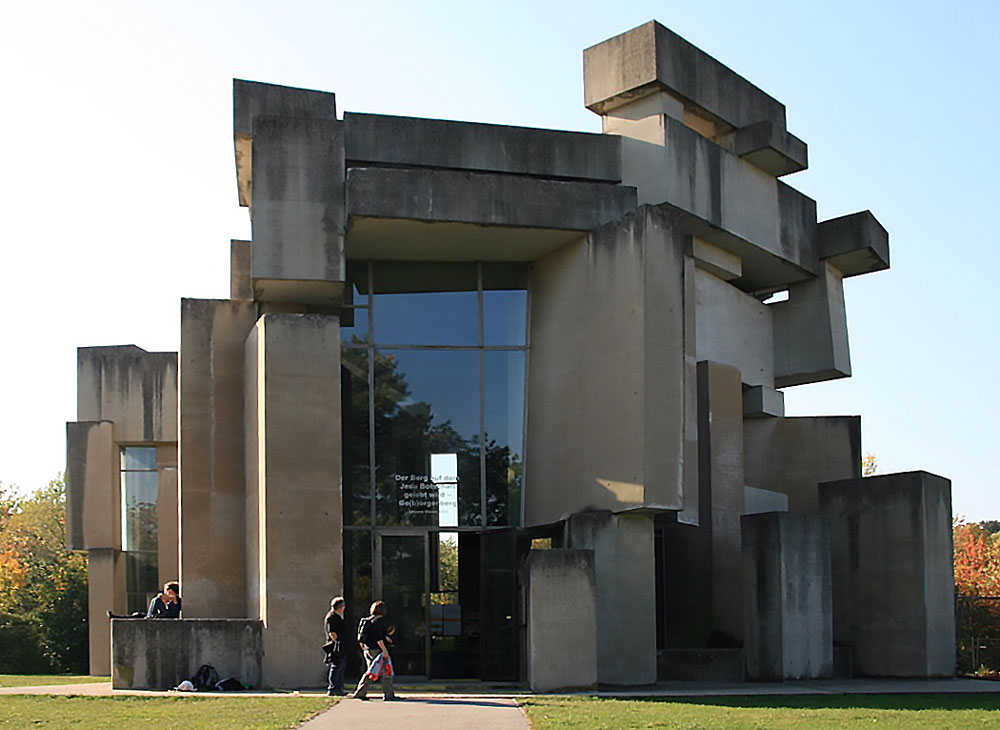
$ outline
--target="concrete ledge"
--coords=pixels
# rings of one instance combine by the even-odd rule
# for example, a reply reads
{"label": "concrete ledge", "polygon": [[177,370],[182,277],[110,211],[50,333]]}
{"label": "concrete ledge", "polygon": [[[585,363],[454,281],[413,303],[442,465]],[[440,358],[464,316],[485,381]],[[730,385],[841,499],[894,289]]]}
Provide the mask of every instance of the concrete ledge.
{"label": "concrete ledge", "polygon": [[346,156],[348,164],[378,164],[456,169],[618,183],[621,179],[620,138],[599,134],[548,130],[500,125],[369,114],[344,113]]}
{"label": "concrete ledge", "polygon": [[428,221],[446,221],[505,226],[517,226],[588,231],[619,218],[637,206],[635,188],[598,183],[541,180],[522,176],[487,174],[422,169],[352,168],[347,173],[348,215]]}
{"label": "concrete ledge", "polygon": [[889,239],[887,231],[869,210],[859,212],[820,222],[817,226],[819,257],[838,267],[845,277],[889,269]]}
{"label": "concrete ledge", "polygon": [[804,170],[808,167],[808,157],[807,144],[770,121],[762,121],[737,130],[734,140],[734,153],[776,177]]}
{"label": "concrete ledge", "polygon": [[232,676],[251,688],[259,688],[261,680],[262,640],[262,622],[242,619],[115,619],[111,621],[112,669],[112,688],[117,689],[168,689],[191,677],[203,663],[215,666],[221,679]]}
{"label": "concrete ledge", "polygon": [[692,103],[712,116],[737,129],[765,120],[772,122],[781,130],[785,129],[785,106],[703,51],[657,22],[652,21],[584,50],[585,106],[593,111],[603,113],[663,88]]}
{"label": "concrete ledge", "polygon": [[784,392],[762,385],[750,387],[743,390],[743,418],[778,417],[785,417]]}

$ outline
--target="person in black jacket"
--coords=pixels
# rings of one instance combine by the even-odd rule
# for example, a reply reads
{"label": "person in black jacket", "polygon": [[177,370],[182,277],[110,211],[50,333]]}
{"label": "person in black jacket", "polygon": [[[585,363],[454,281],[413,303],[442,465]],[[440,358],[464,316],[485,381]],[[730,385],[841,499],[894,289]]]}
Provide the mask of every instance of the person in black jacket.
{"label": "person in black jacket", "polygon": [[[385,603],[381,601],[375,601],[370,608],[370,616],[364,620],[366,624],[363,631],[359,631],[363,636],[362,645],[366,666],[362,673],[361,679],[355,691],[351,696],[356,699],[367,700],[367,692],[374,682],[369,671],[376,657],[381,653],[385,660],[389,660],[388,646],[392,644],[387,635],[387,625],[385,620],[386,608]],[[401,698],[396,697],[394,691],[392,669],[382,671],[380,675],[385,701],[393,701]]]}
{"label": "person in black jacket", "polygon": [[146,616],[148,618],[180,618],[182,601],[179,592],[179,583],[171,581],[165,584],[162,592],[157,595],[150,603]]}
{"label": "person in black jacket", "polygon": [[327,646],[334,644],[329,649],[326,660],[328,667],[328,696],[339,696],[345,694],[343,686],[344,671],[346,666],[346,653],[342,650],[346,639],[346,622],[344,618],[346,602],[342,596],[336,596],[331,601],[331,607],[324,619],[324,629]]}

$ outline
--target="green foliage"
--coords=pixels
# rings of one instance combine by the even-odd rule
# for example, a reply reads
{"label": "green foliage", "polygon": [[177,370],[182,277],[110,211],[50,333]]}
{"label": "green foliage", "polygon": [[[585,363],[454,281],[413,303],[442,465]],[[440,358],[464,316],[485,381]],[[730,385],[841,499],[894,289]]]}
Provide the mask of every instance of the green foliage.
{"label": "green foliage", "polygon": [[[0,486],[0,612],[18,620],[0,621],[0,672],[86,672],[88,668],[87,580],[85,556],[69,551],[65,546],[65,487],[61,476],[30,496],[20,497]],[[38,663],[40,655],[46,664]]]}

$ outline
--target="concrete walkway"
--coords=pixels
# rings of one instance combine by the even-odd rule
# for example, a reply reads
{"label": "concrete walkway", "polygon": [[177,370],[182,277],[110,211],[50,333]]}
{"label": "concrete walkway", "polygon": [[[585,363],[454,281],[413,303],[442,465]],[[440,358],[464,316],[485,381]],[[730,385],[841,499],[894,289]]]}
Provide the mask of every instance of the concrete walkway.
{"label": "concrete walkway", "polygon": [[325,712],[300,726],[300,730],[339,730],[343,728],[405,728],[409,730],[467,730],[472,727],[478,730],[526,730],[530,727],[514,699],[510,697],[486,696],[445,696],[424,694],[426,695],[407,695],[404,701],[384,702],[375,694],[368,702],[346,698]]}

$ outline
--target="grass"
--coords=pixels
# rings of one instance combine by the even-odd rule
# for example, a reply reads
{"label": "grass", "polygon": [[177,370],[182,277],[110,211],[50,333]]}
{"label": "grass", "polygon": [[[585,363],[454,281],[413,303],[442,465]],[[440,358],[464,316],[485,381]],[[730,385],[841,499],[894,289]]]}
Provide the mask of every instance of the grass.
{"label": "grass", "polygon": [[32,675],[0,674],[0,687],[12,687],[58,685],[110,682],[110,677],[79,675]]}
{"label": "grass", "polygon": [[38,696],[9,695],[0,697],[0,730],[20,730],[24,728],[72,728],[76,730],[118,730],[122,728],[154,727],[158,730],[195,730],[209,727],[215,730],[275,730],[292,728],[325,709],[332,703],[324,697],[119,697]]}
{"label": "grass", "polygon": [[521,701],[534,730],[563,730],[583,727],[589,730],[619,730],[639,728],[662,728],[682,730],[775,730],[807,728],[811,730],[850,730],[873,727],[895,730],[945,730],[953,728],[1000,728],[1000,697],[992,694],[963,694],[959,695],[881,695],[765,696],[720,698],[607,699],[583,697],[532,697]]}

